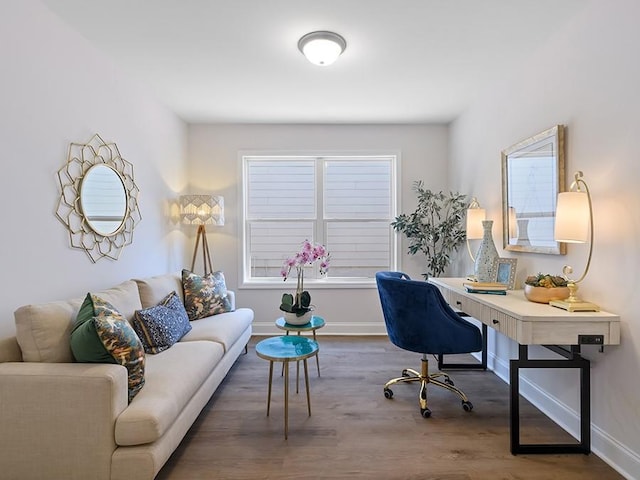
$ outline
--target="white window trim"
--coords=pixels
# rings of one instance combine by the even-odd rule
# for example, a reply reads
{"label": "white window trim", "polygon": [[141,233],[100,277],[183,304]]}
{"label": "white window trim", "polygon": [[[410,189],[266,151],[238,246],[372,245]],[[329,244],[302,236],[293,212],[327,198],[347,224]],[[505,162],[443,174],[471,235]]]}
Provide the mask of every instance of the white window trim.
{"label": "white window trim", "polygon": [[[389,149],[381,149],[379,150],[239,150],[237,155],[238,175],[238,194],[237,198],[238,212],[238,237],[240,244],[240,248],[238,256],[238,269],[239,289],[252,289],[279,290],[283,289],[283,280],[279,278],[248,279],[246,273],[247,266],[244,252],[247,240],[246,221],[246,205],[244,200],[246,175],[244,157],[249,156],[280,157],[300,157],[357,156],[392,156],[396,158],[391,171],[391,189],[392,209],[391,217],[395,218],[401,208],[399,182],[401,170],[401,150]],[[335,278],[313,279],[305,280],[305,285],[313,286],[314,289],[350,288],[376,288],[375,278],[337,277]],[[391,270],[397,270],[400,244],[397,234],[392,234],[390,242]]]}

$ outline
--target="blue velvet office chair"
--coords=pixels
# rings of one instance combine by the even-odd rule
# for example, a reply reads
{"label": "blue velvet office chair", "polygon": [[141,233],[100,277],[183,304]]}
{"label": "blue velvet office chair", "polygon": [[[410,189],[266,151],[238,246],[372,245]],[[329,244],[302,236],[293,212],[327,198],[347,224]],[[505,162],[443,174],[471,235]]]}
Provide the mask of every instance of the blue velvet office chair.
{"label": "blue velvet office chair", "polygon": [[435,285],[422,281],[411,280],[409,276],[401,272],[377,272],[376,280],[387,331],[390,341],[395,345],[402,349],[422,354],[421,372],[408,368],[402,371],[402,376],[388,381],[384,386],[384,396],[389,399],[393,398],[393,393],[389,386],[398,383],[420,382],[419,399],[421,415],[425,418],[432,416],[427,404],[427,385],[432,384],[446,389],[458,395],[462,401],[462,406],[465,411],[471,411],[473,406],[464,393],[454,386],[453,382],[447,374],[440,372],[429,374],[427,354],[454,354],[475,352],[482,350],[482,337],[479,329],[463,319],[450,308]]}

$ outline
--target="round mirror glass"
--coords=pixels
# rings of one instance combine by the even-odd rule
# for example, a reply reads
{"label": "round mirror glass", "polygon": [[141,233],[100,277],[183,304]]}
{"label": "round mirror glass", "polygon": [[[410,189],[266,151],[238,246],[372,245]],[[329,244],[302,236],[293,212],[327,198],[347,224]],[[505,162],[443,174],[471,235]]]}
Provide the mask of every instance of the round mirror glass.
{"label": "round mirror glass", "polygon": [[116,170],[104,164],[91,166],[82,180],[80,191],[80,201],[82,212],[87,223],[93,231],[100,235],[107,236],[113,235],[119,231],[124,223],[127,207],[127,193],[122,178]]}

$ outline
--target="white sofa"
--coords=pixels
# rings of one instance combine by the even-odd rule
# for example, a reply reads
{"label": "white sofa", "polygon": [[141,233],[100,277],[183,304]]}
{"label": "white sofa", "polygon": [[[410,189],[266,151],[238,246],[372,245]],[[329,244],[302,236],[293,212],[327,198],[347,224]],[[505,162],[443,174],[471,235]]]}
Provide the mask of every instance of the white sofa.
{"label": "white sofa", "polygon": [[[4,479],[76,479],[80,480],[99,479],[153,479],[173,452],[240,354],[244,351],[252,331],[253,310],[242,308],[191,322],[192,330],[173,346],[157,355],[145,355],[145,386],[127,405],[127,370],[122,365],[74,363],[69,342],[70,332],[83,298],[72,300],[20,307],[15,313],[16,337],[0,340],[0,477]],[[180,274],[168,274],[140,280],[131,280],[101,292],[92,292],[111,303],[130,320],[136,310],[154,306],[173,290],[183,296]],[[228,292],[234,305],[233,292]]]}

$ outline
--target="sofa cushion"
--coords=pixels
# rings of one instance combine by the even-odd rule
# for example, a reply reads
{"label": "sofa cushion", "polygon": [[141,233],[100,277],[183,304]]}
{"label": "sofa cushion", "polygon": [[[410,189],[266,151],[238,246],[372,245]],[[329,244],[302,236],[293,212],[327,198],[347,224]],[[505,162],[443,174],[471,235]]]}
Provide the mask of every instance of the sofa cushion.
{"label": "sofa cushion", "polygon": [[134,279],[138,287],[142,308],[147,308],[155,306],[162,302],[166,295],[173,291],[177,292],[181,300],[184,302],[182,283],[181,277],[179,273],[170,273],[142,279]]}
{"label": "sofa cushion", "polygon": [[182,338],[181,342],[205,340],[213,341],[221,343],[224,347],[226,353],[242,334],[252,323],[254,316],[253,310],[246,308],[240,308],[232,312],[220,314],[204,318],[191,323],[193,329]]}
{"label": "sofa cushion", "polygon": [[141,341],[146,353],[155,354],[159,353],[169,348],[179,340],[188,332],[192,329],[188,317],[181,300],[176,292],[172,290],[158,305],[144,309],[136,311],[132,323],[133,327]]}
{"label": "sofa cushion", "polygon": [[28,305],[18,308],[14,313],[16,328],[16,338],[19,343],[24,362],[71,363],[73,359],[69,341],[73,323],[81,303],[80,298],[75,301],[61,301],[35,305]]}
{"label": "sofa cushion", "polygon": [[157,355],[148,355],[145,375],[146,381],[145,387],[118,417],[115,428],[115,440],[119,446],[146,444],[159,439],[173,423],[211,373],[224,354],[222,346],[214,342],[179,342],[169,349]]}
{"label": "sofa cushion", "polygon": [[227,291],[226,284],[223,272],[218,271],[201,276],[187,270],[182,270],[182,283],[184,295],[184,305],[191,321],[222,313],[231,311],[231,304],[227,296]]}
{"label": "sofa cushion", "polygon": [[76,323],[72,332],[70,342],[72,351],[76,360],[81,363],[114,363],[122,365],[128,370],[128,397],[129,403],[142,388],[145,382],[144,375],[145,356],[142,344],[134,330],[121,313],[116,310],[112,305],[96,295],[88,293],[80,309]]}
{"label": "sofa cushion", "polygon": [[[70,334],[83,299],[79,298],[71,300],[52,302],[42,304],[22,306],[15,311],[16,337],[21,349],[24,362],[40,362],[61,363],[72,362],[73,358],[70,346]],[[115,287],[94,293],[110,303],[129,320],[133,317],[134,311],[142,308],[136,283],[132,281],[127,281]]]}

